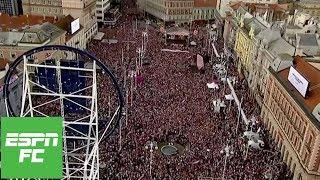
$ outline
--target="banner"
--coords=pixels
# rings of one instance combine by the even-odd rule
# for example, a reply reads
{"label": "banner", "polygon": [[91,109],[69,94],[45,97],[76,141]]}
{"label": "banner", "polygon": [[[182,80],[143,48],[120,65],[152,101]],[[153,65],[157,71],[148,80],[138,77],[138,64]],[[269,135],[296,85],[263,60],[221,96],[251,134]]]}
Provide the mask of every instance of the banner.
{"label": "banner", "polygon": [[201,55],[197,54],[197,66],[200,71],[204,66],[204,64],[203,57]]}

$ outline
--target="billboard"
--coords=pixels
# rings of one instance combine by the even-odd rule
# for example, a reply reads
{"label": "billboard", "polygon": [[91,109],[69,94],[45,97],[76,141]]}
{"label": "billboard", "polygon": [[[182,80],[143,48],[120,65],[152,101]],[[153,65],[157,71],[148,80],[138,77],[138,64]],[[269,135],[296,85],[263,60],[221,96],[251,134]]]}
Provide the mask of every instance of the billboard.
{"label": "billboard", "polygon": [[288,79],[290,82],[297,90],[303,97],[305,97],[309,84],[308,80],[301,75],[296,69],[291,66],[289,72]]}
{"label": "billboard", "polygon": [[73,34],[80,29],[80,21],[78,17],[77,19],[72,22],[71,23],[71,34]]}

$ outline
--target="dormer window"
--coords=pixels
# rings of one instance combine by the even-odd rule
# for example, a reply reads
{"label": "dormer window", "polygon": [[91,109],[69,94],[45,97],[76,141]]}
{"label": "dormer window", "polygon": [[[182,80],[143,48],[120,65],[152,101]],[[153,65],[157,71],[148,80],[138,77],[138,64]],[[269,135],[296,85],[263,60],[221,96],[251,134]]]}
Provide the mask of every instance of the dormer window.
{"label": "dormer window", "polygon": [[11,54],[11,58],[14,59],[16,58],[16,53],[14,52],[9,53]]}

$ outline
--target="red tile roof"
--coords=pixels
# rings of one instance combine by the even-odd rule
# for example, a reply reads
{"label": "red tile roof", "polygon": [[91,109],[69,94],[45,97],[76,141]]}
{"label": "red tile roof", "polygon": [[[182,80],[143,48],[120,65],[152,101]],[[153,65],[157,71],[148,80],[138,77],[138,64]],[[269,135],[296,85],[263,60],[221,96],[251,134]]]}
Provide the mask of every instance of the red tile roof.
{"label": "red tile roof", "polygon": [[53,17],[45,16],[29,15],[11,16],[10,16],[7,14],[0,13],[0,25],[1,31],[10,31],[13,29],[18,30],[16,31],[21,31],[23,27],[28,26],[32,26],[37,24],[41,24],[45,22],[55,23],[55,18]]}
{"label": "red tile roof", "polygon": [[194,7],[212,7],[216,8],[217,4],[217,0],[195,0],[194,3]]}
{"label": "red tile roof", "polygon": [[6,59],[2,58],[0,58],[0,71],[5,70],[6,65],[10,62]]}

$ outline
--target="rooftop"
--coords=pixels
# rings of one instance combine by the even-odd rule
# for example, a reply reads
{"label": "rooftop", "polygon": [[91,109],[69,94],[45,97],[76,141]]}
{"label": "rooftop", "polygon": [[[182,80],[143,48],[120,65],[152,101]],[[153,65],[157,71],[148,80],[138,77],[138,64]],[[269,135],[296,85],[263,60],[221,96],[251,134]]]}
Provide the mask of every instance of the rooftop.
{"label": "rooftop", "polygon": [[194,7],[214,7],[214,9],[217,5],[217,0],[195,0],[194,3]]}
{"label": "rooftop", "polygon": [[292,56],[294,54],[295,48],[295,47],[290,44],[281,37],[279,37],[279,38],[269,43],[269,45],[268,50],[276,55],[283,54],[284,52]]}
{"label": "rooftop", "polygon": [[318,43],[317,39],[316,34],[299,34],[297,35],[301,38],[300,39],[299,45],[304,46],[317,46],[318,48]]}
{"label": "rooftop", "polygon": [[81,29],[83,29],[83,27],[84,26],[80,25],[80,29],[78,30],[73,34],[71,34],[71,21],[72,23],[75,19],[70,15],[68,15],[61,19],[57,22],[54,24],[58,27],[63,30],[67,32],[66,37],[66,41],[70,40],[71,38],[79,32],[80,32]]}
{"label": "rooftop", "polygon": [[[298,56],[294,59],[294,68],[305,78],[309,81],[309,90],[308,90],[305,98],[298,92],[294,86],[290,83],[288,79],[289,71],[290,67],[287,68],[279,72],[277,72],[273,71],[273,72],[277,78],[286,89],[287,91],[306,113],[310,116],[310,114],[313,118],[315,118],[312,114],[313,111],[320,102],[320,71],[316,68],[314,67],[306,61],[302,58],[302,57]],[[320,120],[316,121],[314,121],[315,125],[319,128],[320,128]]]}
{"label": "rooftop", "polygon": [[54,23],[55,22],[55,18],[53,17],[44,16],[30,15],[10,16],[7,14],[0,13],[0,31],[4,32],[15,31],[22,31],[27,28],[27,27],[45,23],[46,22]]}
{"label": "rooftop", "polygon": [[275,11],[279,11],[283,12],[289,9],[288,4],[279,4],[261,3],[253,3],[247,2],[240,1],[236,2],[232,2],[231,1],[230,6],[233,10],[237,10],[240,7],[247,8],[245,9],[250,9],[255,11],[257,9],[271,9]]}
{"label": "rooftop", "polygon": [[40,25],[35,25],[24,30],[20,32],[1,32],[0,30],[0,44],[5,45],[17,46],[19,43],[38,44],[43,44],[50,41],[55,39],[64,33],[64,31],[56,26],[50,23],[47,22]]}
{"label": "rooftop", "polygon": [[0,71],[6,70],[5,69],[6,65],[10,63],[9,62],[7,59],[1,58],[0,59]]}

